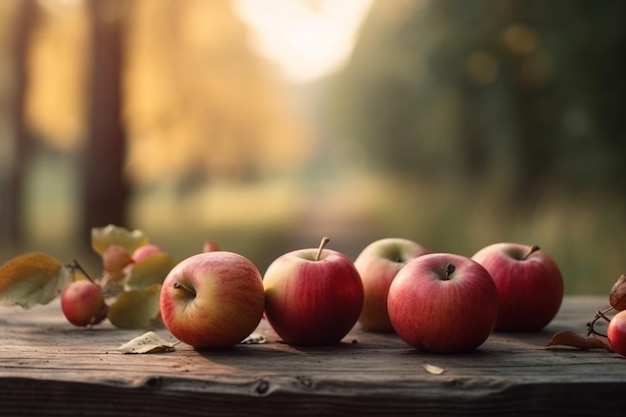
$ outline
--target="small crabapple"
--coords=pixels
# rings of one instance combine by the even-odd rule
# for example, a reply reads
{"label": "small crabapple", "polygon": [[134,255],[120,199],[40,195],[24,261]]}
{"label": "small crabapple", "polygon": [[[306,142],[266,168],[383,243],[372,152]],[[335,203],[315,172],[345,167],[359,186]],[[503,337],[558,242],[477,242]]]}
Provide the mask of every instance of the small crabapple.
{"label": "small crabapple", "polygon": [[64,314],[68,321],[77,326],[88,326],[97,324],[103,321],[106,317],[108,308],[101,289],[97,284],[89,280],[78,280],[70,283],[64,288],[61,294],[61,307]]}
{"label": "small crabapple", "polygon": [[612,317],[608,325],[607,332],[608,339],[611,349],[617,353],[621,354],[622,356],[626,356],[626,310],[622,310]]}

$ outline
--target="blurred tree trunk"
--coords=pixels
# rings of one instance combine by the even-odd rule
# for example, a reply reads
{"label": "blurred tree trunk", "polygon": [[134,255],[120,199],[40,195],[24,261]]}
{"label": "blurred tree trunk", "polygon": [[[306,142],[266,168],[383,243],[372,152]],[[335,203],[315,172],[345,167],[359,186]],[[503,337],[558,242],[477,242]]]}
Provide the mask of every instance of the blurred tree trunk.
{"label": "blurred tree trunk", "polygon": [[126,225],[126,205],[130,190],[123,173],[126,149],[125,133],[121,116],[122,100],[123,32],[124,0],[89,0],[89,13],[91,28],[92,46],[89,90],[88,137],[85,153],[83,179],[84,217],[82,237],[89,240],[91,228],[104,226],[111,223],[122,226]]}
{"label": "blurred tree trunk", "polygon": [[7,170],[7,177],[3,179],[2,190],[3,197],[0,206],[0,213],[7,242],[11,247],[17,247],[22,243],[23,235],[22,203],[24,179],[29,164],[30,144],[25,118],[25,99],[28,82],[28,75],[27,60],[30,37],[37,18],[37,6],[35,0],[24,0],[19,3],[16,14],[15,29],[13,36],[12,53],[13,72],[14,88],[12,92],[13,100],[11,111],[11,125],[13,145],[13,156],[10,160],[10,166]]}

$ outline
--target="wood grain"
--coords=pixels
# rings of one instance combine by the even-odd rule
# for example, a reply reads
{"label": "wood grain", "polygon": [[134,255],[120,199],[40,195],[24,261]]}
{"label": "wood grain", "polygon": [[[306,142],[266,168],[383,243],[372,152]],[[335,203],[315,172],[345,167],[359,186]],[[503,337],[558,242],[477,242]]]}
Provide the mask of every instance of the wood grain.
{"label": "wood grain", "polygon": [[[476,352],[459,355],[424,354],[411,348],[394,335],[369,333],[356,326],[339,346],[303,349],[284,345],[264,321],[257,330],[267,337],[267,344],[239,345],[227,351],[201,352],[181,343],[170,353],[136,355],[120,353],[116,348],[143,332],[116,329],[107,323],[90,329],[73,327],[65,321],[57,303],[27,311],[16,308],[0,308],[0,415],[59,416],[85,415],[98,416],[256,415],[261,416],[284,415],[377,415],[396,416],[405,415],[450,416],[543,415],[566,416],[586,415],[623,416],[626,409],[626,359],[605,350],[543,349],[556,331],[568,329],[585,332],[587,323],[607,301],[597,297],[567,297],[556,319],[544,331],[530,334],[495,333]],[[434,376],[424,369],[425,362],[443,368],[444,374]],[[174,340],[165,329],[157,331],[166,340]]]}

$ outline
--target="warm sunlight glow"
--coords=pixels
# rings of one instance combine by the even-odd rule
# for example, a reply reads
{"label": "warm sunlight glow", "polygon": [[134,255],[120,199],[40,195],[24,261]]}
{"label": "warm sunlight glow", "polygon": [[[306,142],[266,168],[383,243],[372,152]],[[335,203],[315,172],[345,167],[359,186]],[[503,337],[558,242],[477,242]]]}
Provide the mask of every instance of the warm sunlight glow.
{"label": "warm sunlight glow", "polygon": [[255,36],[254,41],[260,53],[276,62],[283,73],[290,81],[301,82],[310,81],[333,72],[342,66],[349,58],[358,30],[368,11],[372,0],[235,0],[235,8],[240,17],[250,25]]}

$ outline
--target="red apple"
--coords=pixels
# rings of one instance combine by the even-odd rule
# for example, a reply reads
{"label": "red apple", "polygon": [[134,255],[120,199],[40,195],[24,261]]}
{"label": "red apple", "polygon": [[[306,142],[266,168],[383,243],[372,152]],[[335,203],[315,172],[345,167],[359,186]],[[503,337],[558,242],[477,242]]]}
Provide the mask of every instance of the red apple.
{"label": "red apple", "polygon": [[428,252],[425,248],[412,240],[400,238],[384,238],[373,242],[364,248],[355,260],[354,264],[361,277],[364,288],[364,304],[358,321],[365,328],[372,331],[385,332],[393,332],[393,328],[389,319],[387,311],[387,298],[390,284],[399,270],[409,261]]}
{"label": "red apple", "polygon": [[626,356],[626,310],[622,310],[616,314],[610,319],[607,330],[607,334],[609,343],[612,350],[618,353],[623,356]]}
{"label": "red apple", "polygon": [[324,248],[329,239],[325,238],[318,249],[301,249],[284,254],[273,261],[264,275],[263,282],[266,296],[265,315],[269,323],[279,336],[288,344],[316,346],[337,344],[355,325],[363,304],[363,286],[359,275],[351,259],[342,253]]}
{"label": "red apple", "polygon": [[87,279],[70,282],[63,290],[61,294],[61,307],[64,314],[68,321],[77,326],[89,326],[97,324],[103,321],[106,317],[108,307],[105,301],[101,288],[94,282]]}
{"label": "red apple", "polygon": [[554,260],[537,246],[514,243],[498,243],[487,246],[471,257],[484,266],[492,276],[498,291],[500,308],[495,330],[512,331],[538,331],[547,325],[556,315],[562,302],[564,291],[563,280],[559,269]]}
{"label": "red apple", "polygon": [[261,274],[253,263],[243,256],[231,252],[221,251],[214,251],[194,255],[183,260],[172,269],[164,280],[160,296],[160,310],[164,324],[177,339],[198,349],[226,349],[238,344],[254,330],[262,318],[264,307],[264,294]]}
{"label": "red apple", "polygon": [[498,309],[498,298],[496,289],[492,279],[486,269],[479,264],[464,256],[445,253],[432,253],[423,255],[407,263],[398,273],[391,284],[388,297],[388,311],[391,323],[399,336],[408,344],[420,350],[442,353],[461,353],[471,351],[480,346],[489,336],[494,328]]}
{"label": "red apple", "polygon": [[102,254],[103,269],[108,273],[114,274],[119,272],[131,264],[132,264],[133,260],[131,256],[128,252],[122,245],[112,244],[106,248]]}
{"label": "red apple", "polygon": [[131,255],[133,262],[137,263],[151,255],[155,253],[162,253],[163,251],[161,247],[155,244],[148,243],[140,246],[135,249]]}
{"label": "red apple", "polygon": [[205,252],[217,251],[221,250],[220,244],[216,241],[212,240],[208,240],[204,242],[202,251]]}

